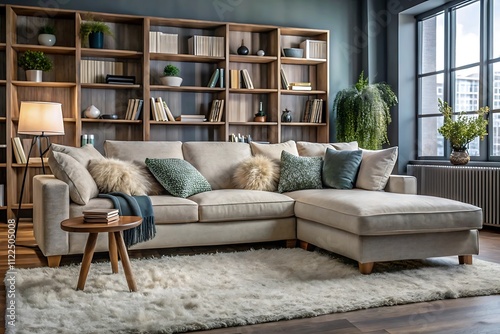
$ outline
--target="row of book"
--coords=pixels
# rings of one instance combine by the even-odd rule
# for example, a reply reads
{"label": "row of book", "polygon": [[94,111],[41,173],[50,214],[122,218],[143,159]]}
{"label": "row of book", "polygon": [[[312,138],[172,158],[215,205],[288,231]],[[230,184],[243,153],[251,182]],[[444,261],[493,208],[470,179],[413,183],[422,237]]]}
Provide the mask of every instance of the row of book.
{"label": "row of book", "polygon": [[178,54],[178,35],[176,34],[165,33],[157,31],[150,31],[149,34],[149,43],[150,41],[149,50],[152,53],[157,53]]}
{"label": "row of book", "polygon": [[120,217],[118,209],[104,209],[89,209],[83,211],[83,219],[84,223],[101,223],[110,224],[118,221]]}
{"label": "row of book", "polygon": [[217,86],[217,87],[224,88],[224,68],[216,68],[212,74],[208,84],[207,87],[213,88]]}
{"label": "row of book", "polygon": [[208,120],[211,122],[220,122],[222,119],[224,104],[224,100],[222,99],[214,99],[212,102],[211,109],[210,111]]}
{"label": "row of book", "polygon": [[175,119],[172,113],[167,104],[161,97],[156,97],[158,98],[151,97],[151,111],[152,119],[155,121],[175,121]]}
{"label": "row of book", "polygon": [[229,69],[230,77],[230,88],[241,88],[254,89],[254,86],[248,71],[247,69],[237,70],[239,69],[231,69],[230,71]]}
{"label": "row of book", "polygon": [[303,122],[314,123],[322,123],[323,105],[323,99],[310,99],[306,101],[304,113]]}
{"label": "row of book", "polygon": [[82,83],[106,83],[106,75],[123,75],[123,71],[124,63],[122,62],[95,60],[82,59],[81,61],[80,74]]}
{"label": "row of book", "polygon": [[137,120],[141,117],[140,116],[143,106],[143,100],[141,99],[136,98],[132,98],[128,100],[128,103],[125,118],[127,120]]}
{"label": "row of book", "polygon": [[[21,164],[27,164],[27,157],[26,152],[28,152],[32,144],[32,139],[25,139],[21,140],[20,137],[12,137],[12,143],[13,149],[15,160],[16,158],[16,163]],[[29,163],[41,163],[42,159],[39,157],[30,157]],[[43,160],[44,163],[48,163],[48,158],[44,157]]]}
{"label": "row of book", "polygon": [[212,36],[208,36],[194,35],[188,39],[188,50],[189,54],[200,56],[205,56],[224,57],[224,52],[225,48],[224,41],[224,37]]}
{"label": "row of book", "polygon": [[280,69],[280,74],[282,86],[282,89],[291,90],[309,91],[313,89],[312,88],[311,82],[289,82],[286,76],[286,74],[283,68]]}

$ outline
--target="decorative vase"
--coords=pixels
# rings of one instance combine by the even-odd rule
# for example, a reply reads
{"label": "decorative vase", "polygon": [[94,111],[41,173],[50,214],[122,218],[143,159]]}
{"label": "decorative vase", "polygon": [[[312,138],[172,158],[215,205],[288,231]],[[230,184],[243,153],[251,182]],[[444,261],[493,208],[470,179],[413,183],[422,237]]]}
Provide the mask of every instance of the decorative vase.
{"label": "decorative vase", "polygon": [[89,34],[89,47],[92,48],[102,49],[103,48],[104,36],[103,32],[93,32]]}
{"label": "decorative vase", "polygon": [[243,39],[241,45],[237,50],[238,55],[248,55],[249,53],[249,49],[244,45],[244,41]]}
{"label": "decorative vase", "polygon": [[163,85],[170,86],[181,86],[181,84],[183,80],[181,77],[169,76],[164,76],[160,78],[160,80]]}
{"label": "decorative vase", "polygon": [[90,105],[85,111],[85,116],[86,118],[97,119],[100,115],[100,110],[96,107],[94,105]]}
{"label": "decorative vase", "polygon": [[287,109],[286,109],[282,111],[281,120],[282,122],[286,122],[287,123],[292,122],[292,118],[291,111]]}
{"label": "decorative vase", "polygon": [[39,34],[38,37],[38,41],[40,45],[49,46],[53,46],[56,42],[56,36],[52,34]]}
{"label": "decorative vase", "polygon": [[26,70],[26,79],[27,81],[38,82],[42,82],[43,72],[42,70]]}
{"label": "decorative vase", "polygon": [[452,148],[452,151],[450,157],[450,162],[454,165],[465,165],[470,161],[470,157],[466,148]]}
{"label": "decorative vase", "polygon": [[255,116],[254,118],[254,122],[266,122],[266,116]]}

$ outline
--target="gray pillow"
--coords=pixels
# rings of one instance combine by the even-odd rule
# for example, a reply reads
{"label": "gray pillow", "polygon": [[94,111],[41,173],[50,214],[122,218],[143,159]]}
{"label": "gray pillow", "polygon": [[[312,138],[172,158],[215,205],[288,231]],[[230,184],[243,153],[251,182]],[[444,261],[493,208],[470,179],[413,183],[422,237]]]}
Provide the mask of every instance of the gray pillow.
{"label": "gray pillow", "polygon": [[323,161],[322,157],[300,157],[282,150],[281,157],[281,166],[280,177],[278,187],[278,192],[283,193],[283,192],[307,189],[322,189],[322,182],[321,173]]}
{"label": "gray pillow", "polygon": [[327,187],[339,189],[351,189],[355,186],[355,181],[362,158],[362,150],[356,150],[352,151],[348,150],[341,151],[327,148],[324,159],[323,165],[322,176],[323,184]]}
{"label": "gray pillow", "polygon": [[173,196],[185,198],[203,192],[212,190],[210,184],[200,172],[188,162],[182,159],[172,158],[160,159],[146,158],[145,162],[150,171],[165,189]]}

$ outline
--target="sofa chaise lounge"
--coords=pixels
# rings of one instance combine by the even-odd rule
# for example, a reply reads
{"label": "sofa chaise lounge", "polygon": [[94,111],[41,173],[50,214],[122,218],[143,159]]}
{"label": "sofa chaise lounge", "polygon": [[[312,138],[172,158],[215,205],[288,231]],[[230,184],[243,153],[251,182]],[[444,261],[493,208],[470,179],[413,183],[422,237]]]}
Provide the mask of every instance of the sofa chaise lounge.
{"label": "sofa chaise lounge", "polygon": [[[212,190],[203,192],[184,198],[164,193],[150,196],[154,211],[157,234],[152,240],[134,245],[129,249],[148,249],[263,242],[285,240],[287,247],[295,247],[297,239],[304,249],[314,245],[356,260],[362,273],[369,274],[375,262],[457,255],[461,264],[472,264],[472,254],[478,254],[478,231],[482,226],[482,212],[480,208],[468,204],[441,198],[416,195],[416,180],[411,176],[389,175],[398,153],[380,156],[378,151],[363,151],[355,189],[304,189],[283,192],[240,189],[235,185],[234,174],[239,165],[256,155],[263,155],[279,161],[282,150],[299,157],[323,156],[326,149],[357,149],[357,143],[322,144],[291,141],[279,144],[204,142],[105,141],[106,157],[135,163],[146,169],[144,159],[182,159],[193,165],[209,183]],[[83,174],[93,158],[104,159],[93,147],[72,148],[54,144],[50,165],[54,175],[37,175],[33,180],[34,194],[33,222],[35,238],[43,254],[48,257],[49,266],[58,266],[62,255],[84,253],[86,235],[63,232],[60,227],[61,220],[81,215],[84,210],[94,208],[113,208],[110,199],[96,197],[95,191],[82,203],[75,203],[75,189],[93,181]],[[370,175],[371,170],[384,159],[393,161],[383,166],[382,175]],[[376,179],[381,190],[367,190],[359,180],[364,177],[368,185]],[[107,237],[99,236],[96,251],[107,251]],[[55,155],[72,157],[71,163],[55,159]],[[75,167],[73,159],[80,166]]]}

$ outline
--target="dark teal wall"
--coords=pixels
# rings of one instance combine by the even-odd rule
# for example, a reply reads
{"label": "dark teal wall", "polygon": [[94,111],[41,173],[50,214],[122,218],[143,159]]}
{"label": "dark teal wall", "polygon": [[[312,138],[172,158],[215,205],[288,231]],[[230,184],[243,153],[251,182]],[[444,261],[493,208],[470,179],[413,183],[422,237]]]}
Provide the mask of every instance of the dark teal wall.
{"label": "dark teal wall", "polygon": [[[36,1],[22,0],[7,0],[6,3],[11,4],[103,12],[147,16],[154,16],[243,23],[265,24],[282,26],[326,29],[330,30],[330,93],[330,110],[332,110],[333,100],[337,91],[353,84],[361,70],[363,54],[367,48],[362,37],[359,32],[367,27],[361,22],[360,9],[361,0],[206,0],[98,0],[40,0]],[[332,118],[330,136],[333,142],[335,125]]]}

